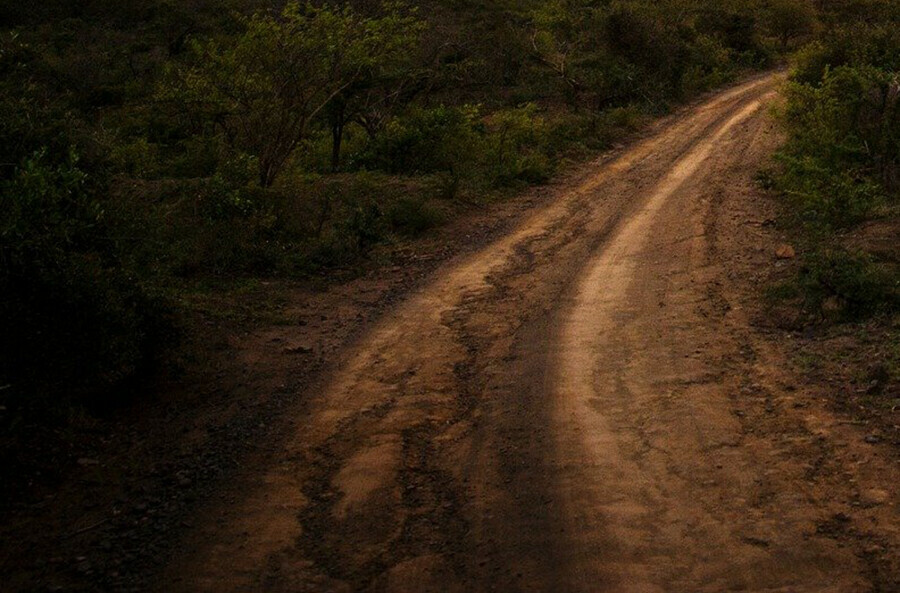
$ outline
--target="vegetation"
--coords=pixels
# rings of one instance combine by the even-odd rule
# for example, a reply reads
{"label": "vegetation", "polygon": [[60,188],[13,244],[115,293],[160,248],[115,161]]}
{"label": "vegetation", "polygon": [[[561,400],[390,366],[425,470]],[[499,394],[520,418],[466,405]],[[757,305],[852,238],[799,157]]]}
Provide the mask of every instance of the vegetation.
{"label": "vegetation", "polygon": [[782,120],[790,138],[779,156],[782,166],[775,182],[788,199],[792,221],[804,231],[807,255],[799,282],[808,310],[817,316],[826,313],[845,318],[858,318],[874,314],[896,312],[900,306],[900,265],[897,241],[900,209],[900,4],[893,2],[851,2],[824,13],[829,32],[799,51],[787,90]]}
{"label": "vegetation", "polygon": [[[247,0],[139,0],[131,2],[55,0],[34,5],[0,2],[0,241],[0,323],[4,332],[0,355],[1,397],[35,402],[115,396],[126,383],[151,368],[159,348],[171,335],[180,290],[200,278],[301,277],[355,262],[379,244],[420,234],[473,203],[498,198],[511,188],[544,181],[563,163],[601,149],[649,117],[747,70],[765,67],[817,30],[816,14],[805,0],[704,1],[698,0],[515,0],[508,2],[424,0],[416,6],[362,1],[306,4]],[[864,216],[893,190],[895,136],[878,123],[833,155],[815,152],[800,132],[803,101],[841,100],[855,89],[878,89],[892,98],[890,70],[864,69],[856,52],[843,58],[855,69],[847,74],[820,65],[835,64],[835,45],[809,49],[793,95],[794,138],[789,170],[848,163],[821,182],[846,188],[813,217]],[[817,116],[823,128],[842,121],[827,101]],[[871,33],[872,43],[891,40],[888,30]],[[795,194],[822,190],[797,186]]]}

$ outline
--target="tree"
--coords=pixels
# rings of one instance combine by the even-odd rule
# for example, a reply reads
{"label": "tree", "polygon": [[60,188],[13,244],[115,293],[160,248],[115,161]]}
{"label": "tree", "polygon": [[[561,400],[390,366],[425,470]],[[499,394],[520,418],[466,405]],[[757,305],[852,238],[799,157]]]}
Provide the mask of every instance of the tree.
{"label": "tree", "polygon": [[399,106],[408,104],[415,96],[426,88],[431,73],[427,70],[417,67],[420,63],[413,50],[424,27],[424,23],[415,23],[407,32],[407,51],[385,54],[381,60],[372,64],[334,98],[327,108],[327,123],[331,131],[332,141],[331,170],[336,173],[340,167],[342,141],[346,125],[352,122],[360,125],[372,139]]}
{"label": "tree", "polygon": [[780,41],[782,47],[786,48],[791,41],[814,32],[817,25],[817,17],[815,7],[807,0],[769,0],[766,11],[767,23],[769,32]]}
{"label": "tree", "polygon": [[257,15],[247,19],[245,31],[229,44],[211,41],[193,43],[193,65],[172,67],[161,91],[163,97],[174,101],[185,112],[213,122],[221,128],[228,144],[255,157],[258,162],[259,182],[264,188],[271,185],[289,158],[307,136],[311,122],[343,92],[384,63],[407,51],[419,29],[418,22],[397,4],[386,4],[380,17],[362,17],[351,8],[315,7],[294,2],[288,4],[279,17]]}

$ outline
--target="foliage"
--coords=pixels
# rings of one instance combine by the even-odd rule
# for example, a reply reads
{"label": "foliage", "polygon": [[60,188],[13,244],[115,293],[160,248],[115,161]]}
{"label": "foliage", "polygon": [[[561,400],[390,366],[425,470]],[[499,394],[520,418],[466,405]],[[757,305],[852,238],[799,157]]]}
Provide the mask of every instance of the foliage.
{"label": "foliage", "polygon": [[311,121],[337,97],[381,63],[406,53],[421,29],[419,23],[392,6],[389,13],[379,19],[360,16],[349,7],[335,8],[289,3],[278,19],[260,13],[247,20],[245,32],[228,45],[212,40],[193,43],[194,63],[190,67],[170,67],[168,83],[161,88],[160,96],[175,102],[180,110],[203,121],[214,122],[223,129],[228,142],[234,149],[251,154],[258,160],[260,186],[270,186],[289,158],[308,134]]}
{"label": "foliage", "polygon": [[517,108],[499,111],[493,114],[487,124],[487,145],[485,151],[489,178],[495,185],[507,185],[519,181],[538,183],[545,181],[551,175],[552,167],[548,153],[548,129],[545,119],[539,115],[536,104],[527,104]]}
{"label": "foliage", "polygon": [[767,27],[771,35],[778,39],[783,47],[787,47],[793,40],[812,34],[817,26],[817,17],[815,9],[810,0],[767,0],[765,8],[765,18]]}
{"label": "foliage", "polygon": [[458,175],[467,169],[478,149],[478,108],[473,106],[450,107],[442,106],[428,109],[415,107],[402,117],[394,118],[370,144],[363,162],[368,165],[392,173],[422,173],[445,172]]}
{"label": "foliage", "polygon": [[[788,198],[789,213],[805,232],[810,247],[800,283],[811,307],[816,308],[834,298],[845,315],[855,317],[897,307],[896,289],[900,281],[896,267],[885,265],[880,256],[841,246],[842,237],[851,235],[858,224],[879,216],[888,220],[895,214],[900,195],[900,40],[896,27],[884,22],[869,24],[849,20],[836,25],[825,35],[798,52],[780,117],[789,138],[778,156],[782,166],[775,178],[775,187]],[[826,21],[840,21],[835,13],[826,13]]]}
{"label": "foliage", "polygon": [[152,361],[151,350],[164,331],[162,316],[155,313],[156,303],[119,264],[110,248],[102,206],[90,196],[88,176],[79,168],[77,156],[72,152],[64,162],[52,163],[44,150],[30,157],[0,189],[0,294],[0,323],[5,328],[0,353],[0,383],[11,385],[15,394],[36,396],[61,390],[71,396],[106,394]]}
{"label": "foliage", "polygon": [[818,86],[794,83],[787,88],[787,105],[784,116],[792,140],[780,157],[784,164],[783,181],[786,192],[797,200],[797,204],[807,222],[834,227],[851,225],[865,219],[885,198],[885,190],[896,187],[900,154],[900,115],[897,102],[900,89],[896,76],[874,68],[841,66],[836,69],[826,71]]}
{"label": "foliage", "polygon": [[880,265],[870,256],[864,253],[854,253],[838,248],[826,248],[815,252],[807,260],[801,271],[800,284],[808,309],[815,311],[830,310],[839,314],[845,319],[856,319],[896,308],[900,303],[900,284],[890,270]]}

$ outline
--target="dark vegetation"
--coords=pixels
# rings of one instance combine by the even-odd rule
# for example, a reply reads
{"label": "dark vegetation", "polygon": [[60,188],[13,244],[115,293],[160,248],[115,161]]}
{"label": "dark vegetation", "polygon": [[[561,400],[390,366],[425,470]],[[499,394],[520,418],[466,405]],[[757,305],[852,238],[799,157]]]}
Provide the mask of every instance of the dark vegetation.
{"label": "dark vegetation", "polygon": [[900,2],[859,1],[828,4],[829,9],[822,14],[828,32],[798,52],[788,87],[782,117],[789,139],[779,156],[780,166],[774,182],[787,199],[789,224],[802,231],[804,262],[798,281],[781,287],[782,296],[801,298],[806,314],[818,319],[849,320],[896,313],[900,308],[900,115]]}
{"label": "dark vegetation", "polygon": [[870,440],[897,439],[896,409],[900,406],[900,1],[847,0],[822,4],[823,34],[797,52],[780,116],[788,138],[778,157],[779,163],[771,180],[784,205],[784,227],[798,242],[798,261],[787,269],[788,278],[773,289],[773,300],[786,327],[803,338],[794,342],[808,380],[834,395],[834,402],[871,430]]}
{"label": "dark vegetation", "polygon": [[[257,0],[153,0],[20,3],[0,2],[0,328],[0,395],[4,409],[115,403],[159,363],[159,352],[177,336],[182,292],[213,280],[271,277],[300,278],[355,264],[375,247],[418,235],[456,213],[521,186],[545,181],[562,164],[603,148],[645,119],[747,70],[763,68],[815,30],[815,14],[804,0],[708,2],[687,0],[469,2],[461,0],[432,0],[414,6],[363,1],[312,6]],[[795,93],[797,102],[844,89],[847,84],[891,86],[887,72],[858,69]],[[877,203],[896,178],[890,161],[877,161],[883,175],[846,190]],[[808,51],[802,77],[816,77],[815,65],[836,50],[816,45]],[[888,137],[878,150],[897,149]],[[894,39],[886,29],[871,39]]]}

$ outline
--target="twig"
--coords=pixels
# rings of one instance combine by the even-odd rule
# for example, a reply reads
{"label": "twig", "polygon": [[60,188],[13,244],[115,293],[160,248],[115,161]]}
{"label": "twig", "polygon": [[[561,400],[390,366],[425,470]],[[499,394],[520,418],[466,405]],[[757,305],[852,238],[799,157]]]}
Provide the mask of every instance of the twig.
{"label": "twig", "polygon": [[82,528],[65,536],[66,539],[77,536],[92,530],[108,522],[109,518],[105,518],[95,523]]}

